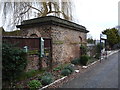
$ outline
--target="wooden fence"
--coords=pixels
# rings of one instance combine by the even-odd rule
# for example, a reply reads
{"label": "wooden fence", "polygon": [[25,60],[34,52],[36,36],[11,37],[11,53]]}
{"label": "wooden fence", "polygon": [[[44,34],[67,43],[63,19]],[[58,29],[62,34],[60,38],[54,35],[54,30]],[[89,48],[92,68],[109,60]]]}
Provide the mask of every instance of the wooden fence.
{"label": "wooden fence", "polygon": [[[32,69],[37,67],[36,66],[40,65],[40,68],[42,68],[44,65],[42,65],[44,61],[44,62],[47,63],[47,67],[50,67],[51,68],[52,67],[52,43],[51,43],[51,39],[50,38],[43,38],[44,41],[44,56],[41,58],[40,53],[41,51],[40,50],[41,50],[41,38],[40,37],[39,38],[38,37],[22,37],[22,36],[19,36],[19,37],[18,36],[17,37],[16,36],[4,36],[2,38],[3,39],[3,42],[11,43],[11,44],[15,45],[15,47],[19,47],[23,49],[25,46],[28,46],[28,51],[29,52],[28,55],[32,55],[32,57],[29,59],[34,58],[32,61],[29,62],[33,62],[34,65],[34,67],[33,66],[30,66],[30,64],[28,64],[29,68],[31,68],[32,67]],[[38,62],[40,60],[40,62],[39,63],[36,63],[38,61],[34,60],[36,57],[34,58],[34,56],[33,56],[34,54],[32,53],[32,54],[30,54],[30,52],[34,51],[34,50],[37,51],[38,54],[37,54],[37,57],[39,57]],[[35,55],[36,55],[36,54]],[[40,64],[39,64],[40,63]]]}
{"label": "wooden fence", "polygon": [[[36,37],[24,37],[18,36],[20,37],[16,36],[18,37],[14,36],[4,36],[2,37],[3,41],[4,42],[8,42],[16,46],[17,47],[24,48],[24,46],[28,46],[28,49],[31,50],[40,50],[40,42],[41,44],[40,38]],[[51,39],[49,38],[43,38],[44,40],[44,47],[47,48],[51,48]]]}

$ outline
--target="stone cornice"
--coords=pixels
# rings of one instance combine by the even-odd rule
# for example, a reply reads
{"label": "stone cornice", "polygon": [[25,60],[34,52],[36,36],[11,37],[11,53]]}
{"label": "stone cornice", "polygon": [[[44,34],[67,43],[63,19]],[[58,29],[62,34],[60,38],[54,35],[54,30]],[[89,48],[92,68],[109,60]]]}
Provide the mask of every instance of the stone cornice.
{"label": "stone cornice", "polygon": [[86,30],[87,29],[83,26],[70,21],[63,19],[53,16],[44,16],[46,17],[41,17],[28,20],[23,21],[21,24],[22,25],[18,25],[15,27],[20,28],[31,27],[35,26],[34,27],[36,26],[43,25],[54,25],[63,27],[68,28],[74,30],[76,30],[82,32],[87,33],[90,31]]}

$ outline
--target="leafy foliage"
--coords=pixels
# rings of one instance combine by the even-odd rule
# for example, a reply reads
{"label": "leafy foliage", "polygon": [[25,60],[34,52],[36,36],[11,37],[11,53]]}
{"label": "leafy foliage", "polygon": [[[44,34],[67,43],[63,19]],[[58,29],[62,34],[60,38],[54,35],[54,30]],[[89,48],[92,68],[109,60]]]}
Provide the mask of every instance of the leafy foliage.
{"label": "leafy foliage", "polygon": [[[101,48],[100,48],[100,43],[97,44],[95,48],[96,50],[95,58],[98,59],[100,58],[100,54],[102,49],[103,49],[103,44],[101,43]],[[100,49],[101,49],[101,50]]]}
{"label": "leafy foliage", "polygon": [[64,69],[69,69],[71,73],[74,72],[74,69],[72,65],[70,64],[66,66],[65,65]]}
{"label": "leafy foliage", "polygon": [[63,67],[62,66],[58,66],[58,67],[53,68],[53,71],[57,71],[62,70]]}
{"label": "leafy foliage", "polygon": [[86,55],[87,51],[87,47],[83,45],[80,46],[81,54],[82,55]]}
{"label": "leafy foliage", "polygon": [[91,39],[93,38],[88,38],[87,40],[87,44],[88,43],[92,44],[95,43],[95,40]]}
{"label": "leafy foliage", "polygon": [[61,71],[61,75],[66,76],[67,76],[75,71],[74,70],[74,69],[72,65],[70,64],[66,66],[65,66],[63,70]]}
{"label": "leafy foliage", "polygon": [[71,63],[75,65],[79,65],[80,63],[80,58],[77,58],[71,61]]}
{"label": "leafy foliage", "polygon": [[96,59],[99,59],[100,57],[100,53],[96,53],[95,56]]}
{"label": "leafy foliage", "polygon": [[22,50],[22,49],[14,47],[10,44],[3,43],[2,50],[2,66],[3,64],[2,70],[3,76],[3,80],[7,81],[8,79],[8,81],[13,80],[21,74],[21,71],[22,73],[25,68],[27,63],[26,53]]}
{"label": "leafy foliage", "polygon": [[110,47],[112,48],[113,46],[114,45],[120,42],[120,37],[118,33],[118,30],[115,28],[110,28],[112,29],[107,29],[102,32],[102,33],[107,35],[107,40]]}
{"label": "leafy foliage", "polygon": [[[99,42],[96,46],[96,53],[100,53],[100,44]],[[103,49],[103,45],[101,45],[101,49]]]}
{"label": "leafy foliage", "polygon": [[82,55],[80,58],[80,61],[82,65],[87,65],[87,63],[89,59],[90,58],[86,55]]}
{"label": "leafy foliage", "polygon": [[53,77],[51,73],[46,73],[41,77],[41,81],[42,85],[47,85],[53,82],[54,78],[53,80]]}
{"label": "leafy foliage", "polygon": [[35,89],[33,88],[38,88],[42,86],[41,82],[38,80],[33,80],[29,82],[28,85],[29,87]]}
{"label": "leafy foliage", "polygon": [[64,69],[61,71],[61,75],[65,76],[69,76],[67,75],[71,74],[71,71],[68,69]]}
{"label": "leafy foliage", "polygon": [[36,76],[36,75],[44,73],[44,70],[31,70],[27,72],[24,72],[20,75],[21,76],[17,78],[17,81],[23,80]]}

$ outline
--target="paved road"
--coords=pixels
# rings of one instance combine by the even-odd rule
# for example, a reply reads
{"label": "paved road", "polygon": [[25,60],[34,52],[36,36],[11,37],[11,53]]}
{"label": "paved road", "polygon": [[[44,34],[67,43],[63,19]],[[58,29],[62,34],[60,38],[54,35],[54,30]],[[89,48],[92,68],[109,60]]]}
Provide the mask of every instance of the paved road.
{"label": "paved road", "polygon": [[89,70],[84,73],[82,73],[76,78],[69,82],[65,84],[61,87],[59,88],[118,88],[118,59],[120,59],[120,50],[118,55],[118,53],[117,53],[110,56],[109,56],[107,60],[103,60],[102,63],[99,63],[97,64]]}

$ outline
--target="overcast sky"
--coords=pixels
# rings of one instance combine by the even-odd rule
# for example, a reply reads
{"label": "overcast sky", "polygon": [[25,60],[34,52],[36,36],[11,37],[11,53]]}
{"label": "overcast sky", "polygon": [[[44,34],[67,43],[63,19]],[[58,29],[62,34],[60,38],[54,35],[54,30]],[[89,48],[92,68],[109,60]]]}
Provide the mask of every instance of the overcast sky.
{"label": "overcast sky", "polygon": [[86,27],[90,32],[89,31],[89,36],[91,35],[93,39],[99,39],[99,34],[100,36],[101,31],[105,30],[105,29],[114,27],[118,25],[118,4],[119,0],[75,0],[76,11],[77,13],[76,12],[77,17],[76,18],[78,19],[79,23],[80,24]]}
{"label": "overcast sky", "polygon": [[79,24],[84,26],[88,29],[87,30],[91,31],[88,34],[88,36],[92,36],[93,39],[99,39],[100,33],[104,30],[110,28],[112,28],[118,25],[118,4],[119,0],[72,0],[75,2],[76,12],[77,13],[73,13],[77,16],[75,18],[78,20],[76,21],[80,23]]}

